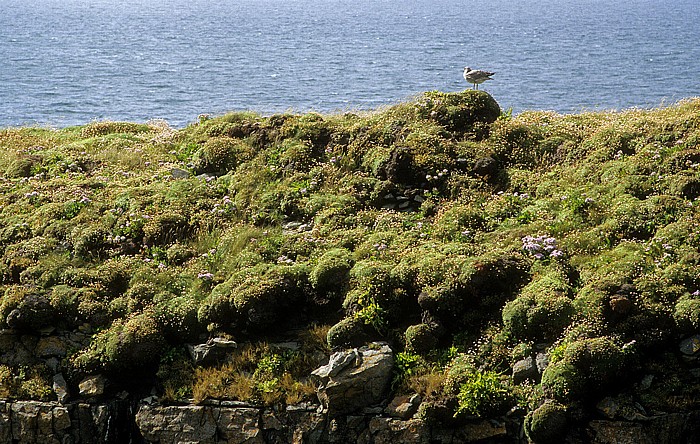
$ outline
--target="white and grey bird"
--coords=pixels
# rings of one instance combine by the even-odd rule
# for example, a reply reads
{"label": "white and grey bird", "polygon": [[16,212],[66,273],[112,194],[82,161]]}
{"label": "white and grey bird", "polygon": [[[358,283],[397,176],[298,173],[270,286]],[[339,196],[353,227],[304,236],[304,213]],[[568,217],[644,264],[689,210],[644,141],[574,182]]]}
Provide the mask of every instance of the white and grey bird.
{"label": "white and grey bird", "polygon": [[481,70],[473,70],[469,67],[465,67],[463,74],[464,79],[468,82],[474,84],[474,88],[478,90],[478,85],[486,81],[487,80],[491,80],[491,76],[495,74],[494,72],[485,71]]}

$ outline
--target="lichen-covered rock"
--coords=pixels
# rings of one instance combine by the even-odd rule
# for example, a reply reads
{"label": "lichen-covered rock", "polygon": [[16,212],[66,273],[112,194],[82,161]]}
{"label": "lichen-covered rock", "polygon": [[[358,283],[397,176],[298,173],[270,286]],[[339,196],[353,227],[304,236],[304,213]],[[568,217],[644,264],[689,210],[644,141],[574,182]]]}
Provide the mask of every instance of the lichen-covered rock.
{"label": "lichen-covered rock", "polygon": [[83,379],[79,384],[79,392],[81,396],[91,397],[95,396],[99,396],[103,394],[105,390],[106,378],[102,375],[94,375]]}
{"label": "lichen-covered rock", "polygon": [[368,346],[346,351],[338,352],[331,356],[329,364],[316,369],[312,374],[318,384],[317,395],[323,406],[333,415],[352,412],[364,407],[378,403],[383,399],[390,384],[393,365],[393,353],[390,347],[385,343],[373,343]]}
{"label": "lichen-covered rock", "polygon": [[416,419],[412,420],[404,421],[392,418],[375,417],[370,420],[368,429],[372,437],[373,442],[377,444],[391,444],[428,443],[430,436],[429,431],[421,420]]}

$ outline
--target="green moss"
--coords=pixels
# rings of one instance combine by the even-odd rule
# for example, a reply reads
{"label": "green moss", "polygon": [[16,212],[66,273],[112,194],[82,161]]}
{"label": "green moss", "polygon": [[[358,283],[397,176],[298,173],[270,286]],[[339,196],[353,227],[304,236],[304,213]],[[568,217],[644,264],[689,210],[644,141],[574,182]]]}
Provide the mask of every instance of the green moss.
{"label": "green moss", "polygon": [[673,315],[675,321],[679,329],[684,333],[691,334],[700,331],[700,298],[684,295],[677,301]]}
{"label": "green moss", "polygon": [[78,370],[88,373],[96,371],[103,371],[114,374],[122,371],[147,368],[158,362],[161,354],[165,349],[166,344],[160,327],[152,311],[146,311],[124,319],[116,320],[109,328],[97,334],[88,349],[81,351],[72,358],[72,363]]}
{"label": "green moss", "polygon": [[343,288],[347,283],[349,276],[349,272],[355,264],[351,254],[347,249],[339,248],[327,250],[319,259],[309,276],[309,281],[314,288],[321,292],[325,292],[334,291],[339,293],[342,292]]}
{"label": "green moss", "polygon": [[622,371],[625,367],[631,354],[631,350],[624,348],[608,337],[576,340],[565,345],[562,351],[557,354],[562,357],[553,362],[547,367],[542,376],[542,384],[546,393],[561,401],[569,401],[583,397],[591,396],[595,391],[605,387],[620,377]]}
{"label": "green moss", "polygon": [[304,300],[304,290],[308,281],[308,268],[301,266],[272,266],[262,264],[253,268],[240,271],[224,282],[215,287],[209,297],[199,309],[199,320],[205,325],[212,323],[235,328],[248,328],[259,331],[279,323],[283,318],[287,319],[291,311],[301,308]]}
{"label": "green moss", "polygon": [[334,348],[346,346],[357,346],[364,345],[370,338],[370,327],[359,317],[352,316],[343,319],[328,330],[327,337],[327,342],[330,348]]}
{"label": "green moss", "polygon": [[[452,421],[462,385],[478,386],[510,371],[509,364],[547,347],[552,361],[543,378],[543,388],[514,387],[532,409],[541,405],[542,391],[566,404],[587,406],[588,393],[605,394],[616,379],[611,375],[664,352],[676,352],[678,338],[698,332],[696,291],[700,288],[700,225],[697,181],[700,101],[694,99],[661,109],[560,115],[550,112],[502,113],[493,98],[480,90],[455,93],[427,92],[410,101],[370,112],[321,115],[316,113],[263,116],[248,111],[207,118],[178,131],[163,124],[100,122],[59,130],[34,128],[0,129],[0,170],[6,178],[0,182],[0,323],[31,336],[45,326],[98,331],[59,371],[107,371],[113,374],[140,368],[154,375],[161,352],[201,340],[201,334],[229,334],[237,340],[250,340],[340,321],[315,336],[336,348],[384,338],[399,352],[421,353],[422,367],[401,384],[421,391],[430,417]],[[286,363],[307,372],[327,358],[328,349],[316,347],[290,359],[275,351],[256,352],[236,368],[192,369],[176,359],[167,364],[182,378],[161,384],[171,400],[225,396],[274,404],[286,397],[304,399],[302,372],[287,372],[276,365],[260,372],[254,359]],[[692,384],[673,366],[664,378],[671,382],[660,393],[680,399],[694,395]],[[524,239],[553,236],[559,253],[538,255],[524,249]],[[531,416],[531,439],[552,440],[538,423],[550,413],[544,408]],[[474,412],[474,393],[464,389],[462,412]],[[41,383],[28,381],[25,392],[41,398]],[[615,389],[631,391],[634,387],[623,379]],[[553,406],[555,420],[562,408]]]}
{"label": "green moss", "polygon": [[565,405],[550,400],[545,402],[526,416],[524,424],[525,431],[528,439],[537,444],[554,444],[562,442],[568,430],[569,421]]}

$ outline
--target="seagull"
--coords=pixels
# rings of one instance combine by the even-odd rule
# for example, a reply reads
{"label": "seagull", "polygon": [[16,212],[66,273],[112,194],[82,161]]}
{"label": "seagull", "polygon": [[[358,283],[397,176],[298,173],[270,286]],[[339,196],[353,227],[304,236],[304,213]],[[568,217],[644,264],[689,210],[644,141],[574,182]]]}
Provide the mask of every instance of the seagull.
{"label": "seagull", "polygon": [[464,68],[463,76],[466,81],[473,84],[475,89],[478,90],[478,85],[482,83],[487,80],[491,80],[491,76],[495,74],[494,72],[490,72],[481,70],[473,70],[468,67]]}

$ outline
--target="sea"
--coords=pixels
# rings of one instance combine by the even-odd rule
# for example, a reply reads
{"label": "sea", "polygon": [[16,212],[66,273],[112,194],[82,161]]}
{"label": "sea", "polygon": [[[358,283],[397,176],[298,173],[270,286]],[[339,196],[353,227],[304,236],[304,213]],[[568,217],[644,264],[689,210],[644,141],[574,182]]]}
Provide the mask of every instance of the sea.
{"label": "sea", "polygon": [[464,66],[496,72],[492,80],[481,85],[506,111],[549,110],[565,113],[599,110],[658,107],[700,94],[700,0],[0,0],[0,127],[31,126],[65,127],[103,120],[147,121],[162,118],[175,128],[195,122],[200,114],[217,115],[232,111],[254,111],[264,114],[313,111],[330,113],[376,109],[410,99],[427,90],[460,91],[470,87],[461,76]]}

